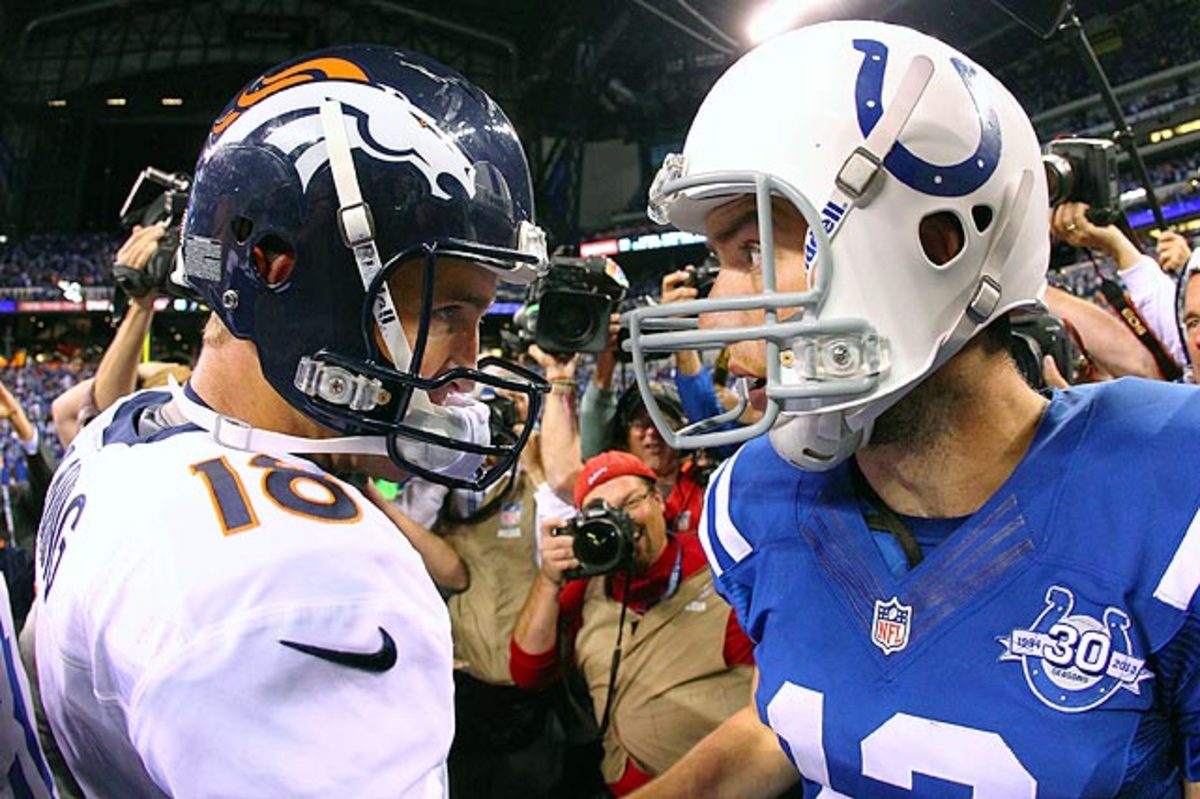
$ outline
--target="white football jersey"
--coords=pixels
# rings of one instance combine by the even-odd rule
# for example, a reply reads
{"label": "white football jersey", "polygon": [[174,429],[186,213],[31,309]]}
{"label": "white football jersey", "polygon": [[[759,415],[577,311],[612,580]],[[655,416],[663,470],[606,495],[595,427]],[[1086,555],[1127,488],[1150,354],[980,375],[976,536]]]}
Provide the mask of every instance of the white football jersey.
{"label": "white football jersey", "polygon": [[298,457],[254,454],[224,447],[192,424],[139,435],[138,415],[170,399],[165,391],[137,393],[97,418],[79,435],[54,478],[39,533],[37,663],[44,706],[69,766],[88,795],[127,797],[444,797],[445,760],[453,734],[452,649],[447,611],[417,554],[389,520],[355,489]]}

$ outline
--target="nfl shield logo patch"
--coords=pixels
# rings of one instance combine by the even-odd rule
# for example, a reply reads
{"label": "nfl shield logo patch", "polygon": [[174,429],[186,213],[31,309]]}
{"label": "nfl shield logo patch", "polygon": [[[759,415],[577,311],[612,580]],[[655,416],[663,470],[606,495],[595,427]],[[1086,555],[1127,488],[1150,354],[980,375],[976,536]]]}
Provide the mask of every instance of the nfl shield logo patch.
{"label": "nfl shield logo patch", "polygon": [[876,600],[872,628],[872,641],[887,655],[903,650],[908,644],[911,624],[912,608],[899,602],[898,598],[894,597],[887,601]]}

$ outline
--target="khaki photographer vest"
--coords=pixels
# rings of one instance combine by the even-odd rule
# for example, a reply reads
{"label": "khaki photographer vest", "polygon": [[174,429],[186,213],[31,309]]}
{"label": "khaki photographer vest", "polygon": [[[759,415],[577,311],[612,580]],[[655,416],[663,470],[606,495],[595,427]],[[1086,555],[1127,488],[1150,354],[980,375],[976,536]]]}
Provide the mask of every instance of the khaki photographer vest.
{"label": "khaki photographer vest", "polygon": [[[714,591],[710,569],[704,568],[683,580],[677,593],[641,616],[628,612],[610,727],[605,736],[602,769],[606,783],[616,782],[625,771],[627,757],[631,757],[639,768],[652,775],[661,774],[725,719],[748,704],[751,693],[752,667],[725,665],[724,646],[731,607]],[[604,578],[593,578],[585,593],[582,626],[576,638],[576,659],[589,687],[598,724],[605,708],[612,656],[620,614],[620,603],[606,596]]]}
{"label": "khaki photographer vest", "polygon": [[509,670],[509,646],[515,622],[537,572],[535,557],[537,547],[534,487],[525,474],[521,472],[513,489],[497,509],[484,519],[470,522],[439,522],[438,528],[463,560],[469,570],[470,582],[466,591],[450,596],[449,603],[455,659],[466,663],[464,670],[476,679],[495,685],[513,685]]}

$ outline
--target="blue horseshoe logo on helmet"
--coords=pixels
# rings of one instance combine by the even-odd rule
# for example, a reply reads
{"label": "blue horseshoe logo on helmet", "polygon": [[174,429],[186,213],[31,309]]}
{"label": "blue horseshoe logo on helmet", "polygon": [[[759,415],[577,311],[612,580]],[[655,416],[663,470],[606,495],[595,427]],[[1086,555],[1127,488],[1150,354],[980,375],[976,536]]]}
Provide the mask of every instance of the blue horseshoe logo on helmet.
{"label": "blue horseshoe logo on helmet", "polygon": [[[961,162],[951,165],[936,165],[919,158],[898,141],[884,159],[886,169],[910,188],[926,194],[943,197],[958,197],[970,194],[986,182],[997,167],[1001,151],[1001,134],[998,114],[993,106],[981,101],[982,91],[976,91],[977,75],[976,69],[955,57],[952,62],[972,99],[980,125],[980,140],[975,152]],[[852,44],[865,55],[857,77],[856,100],[858,122],[862,136],[867,137],[883,115],[882,90],[889,49],[881,42],[867,39],[858,39]]]}

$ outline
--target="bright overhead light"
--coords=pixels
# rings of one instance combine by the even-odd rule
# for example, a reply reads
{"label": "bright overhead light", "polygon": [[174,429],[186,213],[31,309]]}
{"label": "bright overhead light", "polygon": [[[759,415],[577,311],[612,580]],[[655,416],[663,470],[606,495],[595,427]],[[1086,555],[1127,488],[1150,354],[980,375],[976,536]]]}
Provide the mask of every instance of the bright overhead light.
{"label": "bright overhead light", "polygon": [[55,98],[47,101],[47,106],[58,108],[67,106],[67,100],[60,98]]}
{"label": "bright overhead light", "polygon": [[183,105],[183,99],[179,97],[161,97],[161,105],[164,106],[175,107]]}
{"label": "bright overhead light", "polygon": [[746,33],[751,42],[756,44],[791,28],[800,16],[801,10],[801,0],[771,0],[759,8],[752,16],[747,24]]}
{"label": "bright overhead light", "polygon": [[110,97],[105,100],[105,105],[115,107],[125,106],[127,102],[126,98],[120,97]]}

